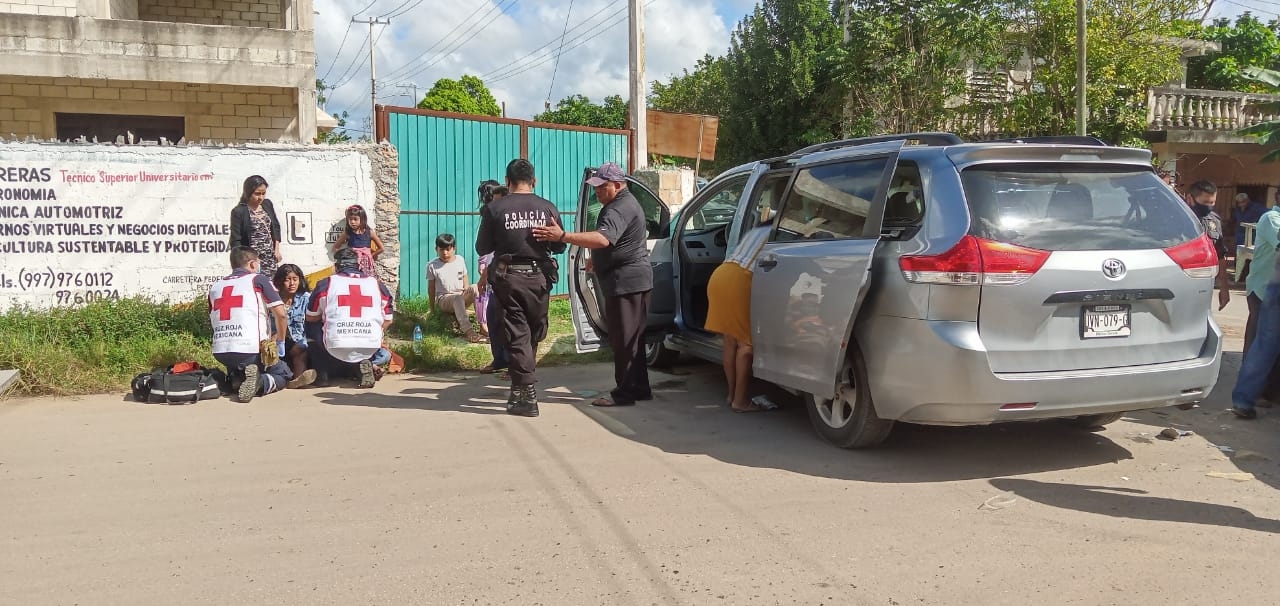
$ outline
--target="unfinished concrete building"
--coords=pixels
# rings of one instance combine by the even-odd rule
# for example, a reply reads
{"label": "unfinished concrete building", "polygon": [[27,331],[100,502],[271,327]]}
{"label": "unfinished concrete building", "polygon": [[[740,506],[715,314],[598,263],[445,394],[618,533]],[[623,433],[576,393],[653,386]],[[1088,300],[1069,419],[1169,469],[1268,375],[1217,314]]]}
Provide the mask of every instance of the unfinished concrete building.
{"label": "unfinished concrete building", "polygon": [[178,140],[227,142],[266,141],[312,142],[319,127],[333,127],[332,120],[317,109],[312,0],[0,0],[0,137],[72,140],[82,136],[106,142],[125,137],[137,141]]}

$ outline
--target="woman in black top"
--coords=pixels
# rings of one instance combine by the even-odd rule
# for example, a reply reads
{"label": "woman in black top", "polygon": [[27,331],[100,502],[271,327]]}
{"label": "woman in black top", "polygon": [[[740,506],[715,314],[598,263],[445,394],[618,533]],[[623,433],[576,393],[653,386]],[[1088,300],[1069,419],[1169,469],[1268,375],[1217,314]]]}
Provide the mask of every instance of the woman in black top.
{"label": "woman in black top", "polygon": [[282,257],[280,253],[281,229],[273,204],[266,196],[268,184],[262,176],[254,175],[245,180],[239,204],[231,211],[230,224],[230,246],[245,246],[253,248],[259,255],[261,268],[259,272],[269,276],[273,276]]}

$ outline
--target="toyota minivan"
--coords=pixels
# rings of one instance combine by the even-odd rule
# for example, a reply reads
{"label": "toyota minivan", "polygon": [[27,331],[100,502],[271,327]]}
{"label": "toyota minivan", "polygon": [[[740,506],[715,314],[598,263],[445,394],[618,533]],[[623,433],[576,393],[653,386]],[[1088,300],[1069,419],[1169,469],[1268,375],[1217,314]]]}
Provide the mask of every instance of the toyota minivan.
{"label": "toyota minivan", "polygon": [[[651,259],[655,276],[648,325],[654,337],[648,351],[651,365],[669,364],[681,353],[718,363],[721,340],[704,329],[708,306],[706,287],[712,273],[767,206],[774,210],[771,237],[753,267],[752,314],[755,376],[803,396],[813,427],[823,438],[841,447],[869,447],[884,441],[895,422],[941,425],[969,425],[1059,418],[1087,427],[1102,426],[1130,411],[1196,403],[1215,386],[1221,359],[1222,332],[1211,315],[1211,299],[1219,264],[1214,248],[1188,207],[1155,174],[1149,152],[1076,141],[1054,144],[1021,141],[968,143],[944,132],[830,142],[734,168],[716,177],[670,219],[660,200],[636,181],[630,185],[650,216]],[[585,267],[586,250],[570,250],[570,288],[580,351],[600,347],[604,322],[597,286]],[[577,228],[590,230],[594,193],[583,185]]]}

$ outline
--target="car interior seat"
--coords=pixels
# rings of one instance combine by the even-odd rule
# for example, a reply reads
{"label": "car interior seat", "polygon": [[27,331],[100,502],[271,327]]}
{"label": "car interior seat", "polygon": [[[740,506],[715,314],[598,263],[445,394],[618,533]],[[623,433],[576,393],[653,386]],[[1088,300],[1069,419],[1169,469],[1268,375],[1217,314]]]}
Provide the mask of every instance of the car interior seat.
{"label": "car interior seat", "polygon": [[1091,194],[1084,185],[1076,183],[1065,183],[1057,186],[1051,197],[1046,209],[1045,218],[1071,222],[1089,221],[1093,219],[1093,204]]}

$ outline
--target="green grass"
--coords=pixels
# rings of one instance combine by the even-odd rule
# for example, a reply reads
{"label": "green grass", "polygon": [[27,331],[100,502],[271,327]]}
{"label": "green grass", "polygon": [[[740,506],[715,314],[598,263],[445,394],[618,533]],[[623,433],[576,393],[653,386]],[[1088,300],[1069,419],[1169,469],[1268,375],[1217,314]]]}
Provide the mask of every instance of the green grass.
{"label": "green grass", "polygon": [[[21,376],[12,393],[19,395],[73,395],[125,390],[134,375],[185,360],[195,360],[206,366],[219,367],[210,352],[211,336],[206,301],[173,306],[138,298],[115,301],[100,301],[79,307],[48,310],[15,309],[0,315],[0,368],[20,369]],[[474,345],[453,334],[450,319],[439,313],[430,313],[425,297],[398,301],[396,317],[387,337],[390,347],[405,359],[408,371],[477,370],[491,360],[488,344]],[[540,347],[540,364],[567,364],[607,359],[600,354],[579,355],[574,352],[573,331],[568,300],[556,300],[551,302],[549,338]],[[414,354],[411,338],[414,325],[421,324],[424,334],[422,353]]]}

